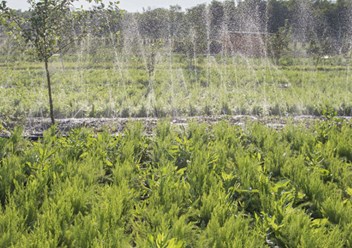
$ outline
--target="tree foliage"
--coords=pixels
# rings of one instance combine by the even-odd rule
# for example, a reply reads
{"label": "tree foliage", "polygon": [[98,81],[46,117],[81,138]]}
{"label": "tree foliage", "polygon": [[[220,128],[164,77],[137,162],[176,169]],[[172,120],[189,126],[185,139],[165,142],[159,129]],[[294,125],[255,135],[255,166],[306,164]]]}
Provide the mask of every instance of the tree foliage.
{"label": "tree foliage", "polygon": [[[209,40],[218,40],[224,30],[228,32],[254,32],[261,33],[276,34],[284,28],[289,28],[292,34],[292,38],[291,42],[300,43],[306,48],[309,47],[311,42],[318,44],[319,50],[319,54],[338,54],[345,53],[351,48],[350,39],[352,32],[351,24],[352,2],[345,0],[331,1],[325,0],[321,1],[315,0],[305,1],[307,0],[247,0],[236,3],[230,0],[222,2],[213,0],[209,5],[199,5],[182,12],[178,11],[177,20],[173,17],[175,14],[173,9],[164,9],[146,10],[145,12],[138,14],[139,26],[142,37],[164,38],[171,34],[174,38],[184,39],[197,44],[196,49],[198,53],[206,53],[209,48]],[[175,22],[182,25],[183,29],[182,33],[174,32]],[[188,50],[193,48],[186,42],[184,48],[177,47],[178,51]],[[218,49],[211,49],[216,52]]]}
{"label": "tree foliage", "polygon": [[[8,7],[6,1],[2,1],[0,6],[1,22],[11,36],[15,36],[18,41],[28,45],[32,49],[38,60],[44,62],[47,80],[49,100],[50,114],[52,125],[55,122],[54,117],[53,100],[51,90],[51,78],[48,64],[51,57],[57,53],[62,53],[77,41],[81,40],[87,33],[89,11],[79,10],[73,12],[73,3],[78,0],[28,0],[30,7],[27,15],[22,15],[16,11]],[[95,3],[100,3],[100,7],[94,8],[93,13],[105,7],[101,0],[94,0]],[[108,9],[113,10],[117,7],[117,3],[111,1]],[[87,2],[93,2],[93,0],[87,0]]]}

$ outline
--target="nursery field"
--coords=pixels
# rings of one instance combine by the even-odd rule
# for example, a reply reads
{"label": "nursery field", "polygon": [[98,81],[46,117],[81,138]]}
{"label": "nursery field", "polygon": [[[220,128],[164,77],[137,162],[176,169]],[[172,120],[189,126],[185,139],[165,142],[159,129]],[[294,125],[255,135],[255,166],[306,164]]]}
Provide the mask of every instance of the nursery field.
{"label": "nursery field", "polygon": [[6,5],[17,1],[0,0],[0,248],[74,247],[219,248],[242,247],[247,248],[348,248],[352,246],[352,4],[347,1],[297,1],[293,0],[213,1],[184,9],[178,4],[168,7],[146,7],[141,12],[124,10],[118,1],[94,0],[27,0],[28,9],[15,10]]}
{"label": "nursery field", "polygon": [[[195,58],[179,55],[157,54],[152,69],[147,57],[128,55],[115,57],[107,52],[101,52],[93,56],[88,54],[70,55],[60,58],[55,56],[50,64],[55,118],[108,117],[162,117],[226,115],[290,116],[297,115],[322,115],[327,108],[334,109],[339,116],[352,116],[352,93],[350,66],[345,58],[331,58],[320,62],[319,66],[313,64],[313,59],[293,59],[281,66],[276,66],[268,59],[260,59],[236,57],[208,56],[199,56]],[[0,116],[19,118],[36,117],[48,117],[49,110],[45,72],[42,63],[18,59],[16,63],[3,57],[0,64]]]}
{"label": "nursery field", "polygon": [[230,125],[226,120],[213,125],[190,123],[185,127],[173,125],[161,120],[151,135],[145,135],[145,127],[139,122],[130,122],[120,135],[114,136],[107,132],[95,132],[90,129],[74,129],[66,137],[58,136],[55,126],[48,130],[38,142],[31,142],[23,138],[21,129],[16,129],[10,138],[0,140],[0,247],[211,247],[352,247],[352,122],[330,117],[327,121],[317,121],[308,126],[287,124],[281,131],[256,122],[249,122],[244,126]]}

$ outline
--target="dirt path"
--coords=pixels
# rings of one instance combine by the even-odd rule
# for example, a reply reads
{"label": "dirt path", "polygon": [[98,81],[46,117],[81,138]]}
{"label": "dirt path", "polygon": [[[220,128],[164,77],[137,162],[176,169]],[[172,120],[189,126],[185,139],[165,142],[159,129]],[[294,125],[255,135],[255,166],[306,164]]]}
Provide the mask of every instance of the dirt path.
{"label": "dirt path", "polygon": [[[234,125],[244,125],[250,122],[259,122],[271,127],[279,129],[283,127],[288,123],[309,125],[316,121],[323,120],[325,119],[321,117],[311,116],[279,117],[262,117],[240,115],[236,116],[216,116],[204,117],[206,116],[192,117],[164,118],[165,119],[151,118],[102,118],[58,119],[56,120],[58,129],[62,135],[66,135],[71,130],[75,128],[84,127],[91,128],[98,132],[104,130],[102,129],[108,130],[113,134],[121,133],[128,122],[133,122],[138,121],[144,124],[147,134],[151,134],[153,129],[154,129],[159,121],[164,120],[169,121],[173,125],[180,125],[187,126],[189,122],[207,123],[207,124],[211,125],[223,120],[227,121]],[[50,119],[36,118],[31,118],[20,121],[0,122],[3,127],[0,131],[0,137],[9,137],[16,126],[23,126],[24,128],[23,135],[28,138],[33,139],[37,139],[43,136],[43,132],[50,127]],[[341,117],[345,119],[351,120],[351,117]]]}

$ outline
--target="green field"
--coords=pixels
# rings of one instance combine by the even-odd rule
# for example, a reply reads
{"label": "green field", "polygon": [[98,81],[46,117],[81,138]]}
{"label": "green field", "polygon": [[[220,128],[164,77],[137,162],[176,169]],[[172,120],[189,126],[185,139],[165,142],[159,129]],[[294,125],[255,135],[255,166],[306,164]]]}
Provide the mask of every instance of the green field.
{"label": "green field", "polygon": [[[350,65],[346,59],[337,57],[321,62],[319,66],[315,65],[312,59],[291,59],[289,65],[275,66],[270,59],[262,59],[216,56],[191,58],[179,55],[169,55],[162,50],[156,57],[153,73],[148,77],[148,65],[146,57],[120,54],[116,57],[107,51],[102,51],[97,54],[68,55],[60,59],[55,57],[50,66],[53,84],[54,109],[56,118],[83,117],[164,117],[210,115],[237,115],[241,114],[265,116],[270,115],[280,116],[295,115],[322,115],[326,109],[334,109],[338,115],[352,115],[352,91]],[[20,59],[16,62],[11,62],[11,58],[2,57],[0,67],[0,115],[17,117],[48,117],[48,101],[45,76],[42,64],[24,59]]]}
{"label": "green field", "polygon": [[[50,65],[53,87],[55,118],[112,117],[163,117],[215,116],[212,125],[193,122],[176,125],[160,120],[155,128],[132,119],[122,133],[113,136],[108,128],[88,129],[73,129],[61,136],[62,127],[55,126],[45,132],[44,137],[38,141],[30,141],[23,137],[24,132],[19,128],[12,129],[13,123],[25,123],[33,117],[45,118],[49,117],[46,80],[42,64],[28,58],[0,57],[0,133],[11,133],[10,138],[0,138],[0,247],[274,247],[352,247],[352,124],[350,118],[340,119],[335,116],[352,116],[352,86],[349,60],[335,56],[316,65],[312,59],[291,59],[276,67],[270,59],[216,56],[199,56],[195,58],[158,52],[151,72],[148,56],[122,55],[117,56],[103,50],[93,55],[84,52],[53,58]],[[242,127],[228,121],[221,121],[220,115],[247,115],[262,116],[261,121],[246,121]],[[313,115],[322,117],[301,122],[289,120],[296,115]],[[286,123],[281,130],[269,127],[271,118]]]}
{"label": "green field", "polygon": [[15,10],[6,5],[17,1],[0,0],[0,248],[109,248],[261,248],[352,248],[352,0],[235,0],[213,1],[184,9],[181,3],[165,8],[158,3],[139,12],[124,11],[117,0],[27,0],[30,9]]}
{"label": "green field", "polygon": [[144,125],[132,121],[120,136],[113,137],[108,132],[96,133],[87,129],[75,129],[66,137],[57,137],[54,127],[48,130],[41,141],[31,142],[21,137],[22,131],[18,128],[9,139],[0,139],[0,247],[191,247],[352,247],[352,122],[332,118],[326,121],[313,123],[309,126],[287,124],[282,130],[276,130],[255,122],[250,122],[244,127],[230,125],[225,121],[212,126],[191,123],[186,127],[171,126],[168,122],[160,122],[151,137],[144,134]]}

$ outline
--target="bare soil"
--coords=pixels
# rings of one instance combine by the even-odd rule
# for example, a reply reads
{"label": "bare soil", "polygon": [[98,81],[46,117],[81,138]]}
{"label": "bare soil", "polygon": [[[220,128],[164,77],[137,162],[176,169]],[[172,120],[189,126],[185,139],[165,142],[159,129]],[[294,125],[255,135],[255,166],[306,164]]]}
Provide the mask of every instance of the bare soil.
{"label": "bare soil", "polygon": [[[191,122],[205,123],[211,125],[215,124],[221,121],[228,121],[230,124],[243,126],[250,122],[258,122],[276,129],[281,129],[288,123],[308,125],[308,126],[317,121],[324,121],[324,117],[310,116],[278,117],[267,116],[265,117],[240,115],[236,116],[210,116],[188,117],[166,118],[161,119],[155,118],[83,118],[61,119],[56,120],[57,129],[60,134],[64,136],[68,134],[70,130],[83,127],[90,128],[97,132],[107,130],[115,135],[121,134],[128,122],[142,122],[145,127],[146,134],[151,134],[159,121],[163,120],[169,121],[173,125],[186,126]],[[0,137],[10,137],[12,132],[16,126],[23,126],[23,136],[30,139],[38,139],[43,136],[43,132],[48,129],[51,125],[50,119],[42,118],[27,118],[29,119],[22,120],[2,121],[0,118]],[[346,119],[351,119],[351,117],[340,117]]]}

